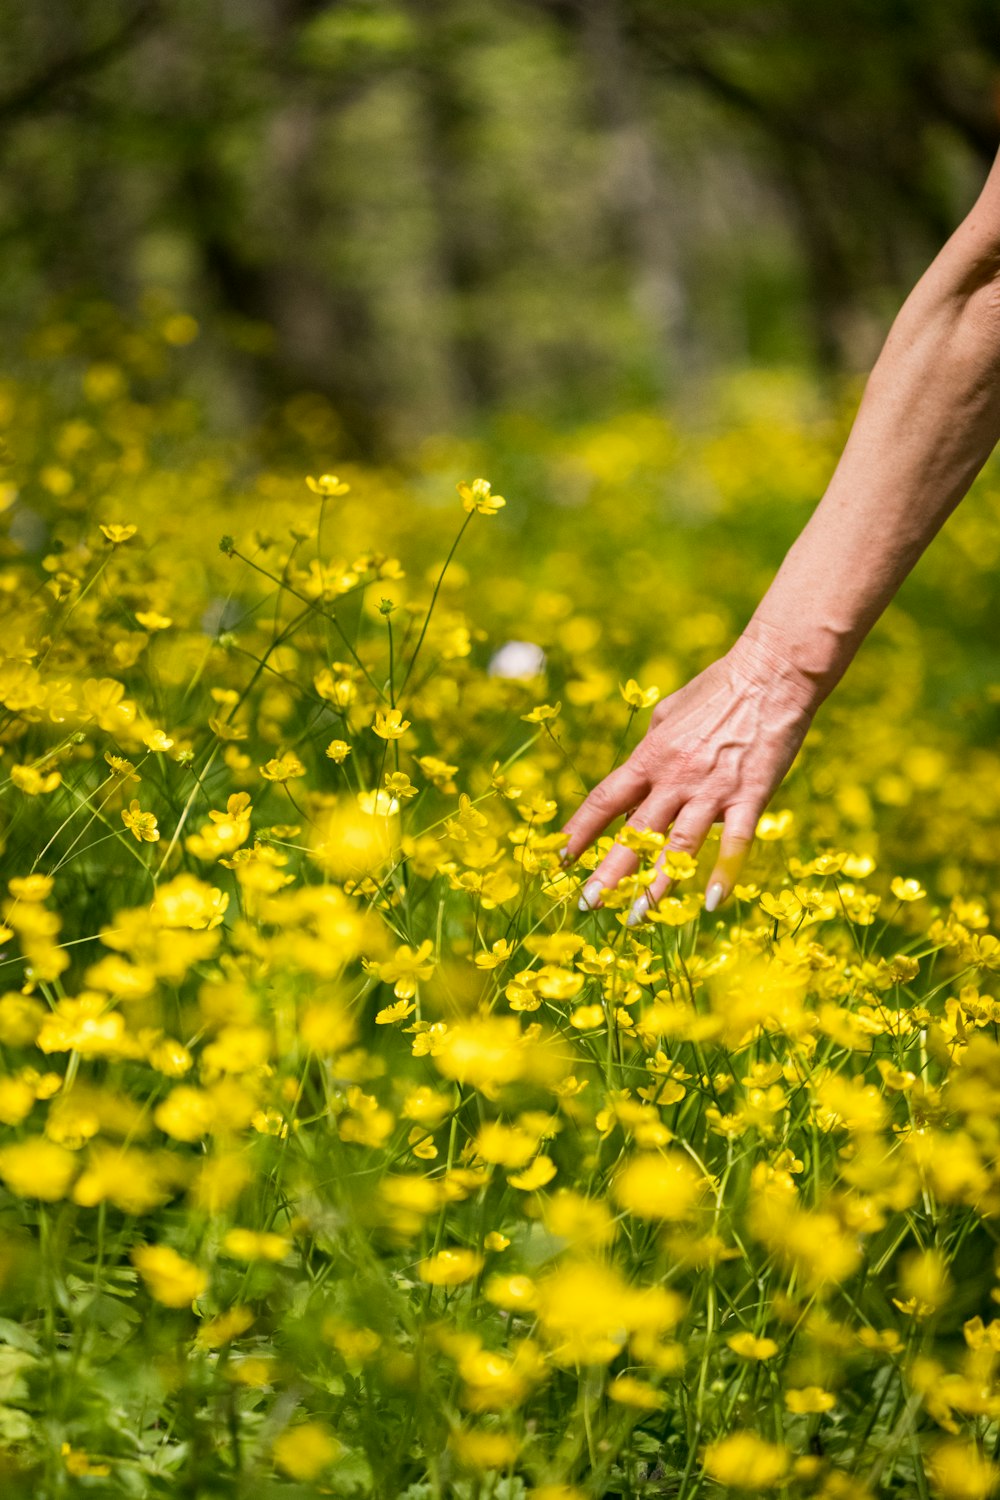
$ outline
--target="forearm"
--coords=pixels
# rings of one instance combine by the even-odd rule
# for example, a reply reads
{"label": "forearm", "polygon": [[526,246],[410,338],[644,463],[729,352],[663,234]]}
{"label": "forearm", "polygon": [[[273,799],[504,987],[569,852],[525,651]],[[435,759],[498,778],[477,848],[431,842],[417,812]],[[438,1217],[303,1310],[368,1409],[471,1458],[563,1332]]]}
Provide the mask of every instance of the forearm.
{"label": "forearm", "polygon": [[903,306],[872,373],[845,449],[820,504],[790,551],[744,633],[739,650],[759,659],[762,669],[788,674],[813,709],[833,690],[866,635],[924,549],[966,492],[1000,436],[1000,245],[988,216],[974,211],[940,253]]}

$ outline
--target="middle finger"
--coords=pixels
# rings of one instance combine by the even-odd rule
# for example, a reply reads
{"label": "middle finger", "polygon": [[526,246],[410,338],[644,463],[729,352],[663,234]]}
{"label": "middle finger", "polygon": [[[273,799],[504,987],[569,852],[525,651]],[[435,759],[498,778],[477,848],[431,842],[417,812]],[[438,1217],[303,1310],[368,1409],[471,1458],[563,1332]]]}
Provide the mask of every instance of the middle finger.
{"label": "middle finger", "polygon": [[[596,909],[601,903],[601,892],[615,887],[620,879],[634,871],[639,861],[635,852],[616,842],[586,882],[579,900],[579,908],[584,911]],[[642,831],[665,832],[681,803],[680,793],[661,790],[646,798],[628,819],[628,825]]]}

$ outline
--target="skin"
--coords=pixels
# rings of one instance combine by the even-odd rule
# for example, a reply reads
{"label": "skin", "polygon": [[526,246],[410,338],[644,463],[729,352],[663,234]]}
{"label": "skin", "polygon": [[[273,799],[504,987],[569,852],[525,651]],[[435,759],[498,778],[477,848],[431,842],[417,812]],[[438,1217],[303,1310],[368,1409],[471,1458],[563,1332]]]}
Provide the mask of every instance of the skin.
{"label": "skin", "polygon": [[[706,908],[711,912],[730,895],[751,846],[758,818],[790,768],[820,705],[843,676],[862,642],[926,547],[963,497],[1000,437],[1000,155],[975,205],[906,299],[874,367],[842,456],[821,500],[742,634],[725,655],[656,707],[647,733],[624,764],[596,785],[565,826],[567,862],[574,860],[622,813],[634,827],[670,833],[666,847],[697,854],[713,824],[723,823],[718,858],[707,883]],[[635,870],[637,856],[617,843],[585,883],[581,909],[601,905],[601,893]],[[631,910],[629,922],[639,922],[670,886],[661,873]]]}

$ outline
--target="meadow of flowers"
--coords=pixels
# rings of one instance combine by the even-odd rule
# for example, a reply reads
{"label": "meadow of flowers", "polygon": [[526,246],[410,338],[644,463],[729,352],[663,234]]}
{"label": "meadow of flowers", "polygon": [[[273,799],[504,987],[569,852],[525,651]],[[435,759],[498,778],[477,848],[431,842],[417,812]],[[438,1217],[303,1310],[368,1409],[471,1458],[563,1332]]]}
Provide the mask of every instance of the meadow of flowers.
{"label": "meadow of flowers", "polygon": [[642,732],[651,706],[728,648],[824,484],[846,415],[792,376],[721,381],[710,415],[637,413],[555,436],[523,416],[500,421],[486,442],[429,440],[407,466],[377,469],[339,463],[337,414],[305,395],[239,442],[206,431],[200,394],[177,376],[197,325],[156,302],[131,326],[99,309],[36,334],[19,376],[0,382],[2,845],[0,1060],[0,1491],[5,1496],[375,1497],[379,1500],[598,1500],[604,1496],[987,1497],[1000,1474],[1000,999],[1000,757],[997,752],[1000,473],[988,471],[826,706],[771,810],[731,903],[708,917],[701,894],[713,851],[672,857],[672,892],[639,928],[624,917],[664,840],[635,837],[641,870],[596,914],[577,910],[578,890],[609,841],[563,869],[561,823]]}

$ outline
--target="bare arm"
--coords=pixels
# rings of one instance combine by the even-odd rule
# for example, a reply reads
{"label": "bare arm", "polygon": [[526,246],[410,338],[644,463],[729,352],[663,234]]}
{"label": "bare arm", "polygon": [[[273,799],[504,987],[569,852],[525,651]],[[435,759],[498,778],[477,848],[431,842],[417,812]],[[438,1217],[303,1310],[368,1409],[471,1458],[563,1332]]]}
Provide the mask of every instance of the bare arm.
{"label": "bare arm", "polygon": [[[790,767],[817,709],[843,675],[859,646],[927,545],[966,492],[1000,436],[1000,156],[974,208],[939,253],[899,312],[868,383],[847,443],[823,498],[791,549],[751,620],[729,653],[657,707],[648,732],[625,764],[599,784],[565,826],[570,857],[576,857],[617,815],[631,810],[630,823],[662,832],[672,823],[669,847],[697,851],[714,821],[725,822],[719,860],[709,880],[706,905],[711,910],[730,893],[752,839],[758,816]],[[635,856],[617,844],[588,881],[581,905],[599,905],[600,893],[635,868]],[[649,890],[649,900],[656,902],[668,883],[660,877]]]}

